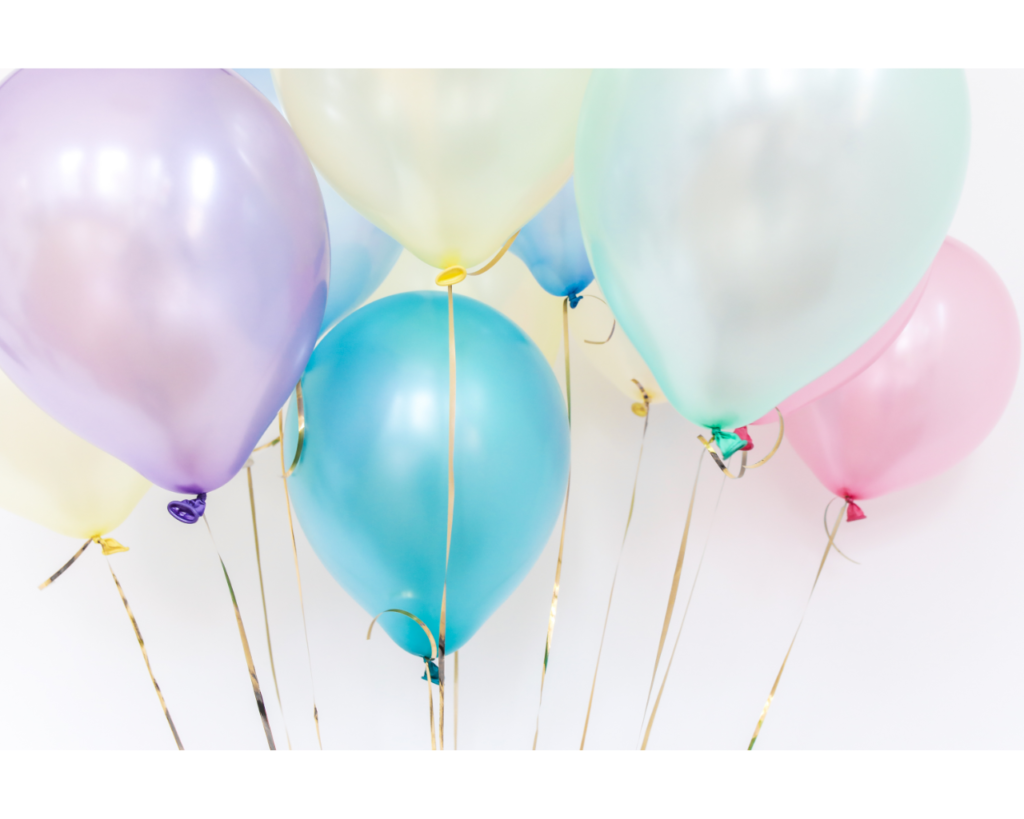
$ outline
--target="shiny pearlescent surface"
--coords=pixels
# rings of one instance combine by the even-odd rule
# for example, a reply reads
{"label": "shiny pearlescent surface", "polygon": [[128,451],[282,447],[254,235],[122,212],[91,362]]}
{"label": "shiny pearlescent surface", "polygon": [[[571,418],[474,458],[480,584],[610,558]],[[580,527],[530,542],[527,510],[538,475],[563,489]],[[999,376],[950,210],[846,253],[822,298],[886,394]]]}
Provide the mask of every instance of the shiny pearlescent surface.
{"label": "shiny pearlescent surface", "polygon": [[947,239],[936,259],[926,289],[910,321],[887,351],[858,377],[792,414],[787,423],[787,437],[795,450],[827,488],[840,497],[872,498],[912,485],[940,473],[963,459],[986,438],[1002,415],[1013,393],[1020,361],[1020,326],[1012,299],[1000,277],[977,253],[956,240]]}
{"label": "shiny pearlescent surface", "polygon": [[576,124],[590,70],[340,70],[276,69],[274,80],[288,117],[314,164],[351,205],[418,257],[438,269],[458,265],[469,268],[488,259],[559,191],[571,174]]}
{"label": "shiny pearlescent surface", "polygon": [[[317,345],[303,379],[306,442],[290,484],[298,520],[324,566],[371,617],[393,607],[421,618],[437,638],[444,580],[448,493],[449,370],[447,293],[437,291],[404,293],[370,303],[341,322]],[[557,520],[565,494],[569,465],[569,427],[559,385],[540,351],[515,325],[481,302],[454,295],[457,385],[454,455],[455,500],[447,595],[446,649],[450,654],[464,644],[519,584],[539,556]],[[385,614],[378,622],[401,648],[419,656],[430,655],[429,642],[419,626],[403,615]],[[293,458],[296,438],[296,410],[292,401],[286,426],[285,455]]]}
{"label": "shiny pearlescent surface", "polygon": [[967,164],[970,119],[966,83],[962,71],[850,71],[647,70],[594,72],[580,115],[574,177],[582,227],[594,272],[615,314],[678,412],[699,425],[732,427],[752,422],[853,353],[886,323],[911,294],[941,246],[957,204]]}
{"label": "shiny pearlescent surface", "polygon": [[200,492],[221,486],[240,468],[297,381],[316,340],[327,292],[329,253],[326,219],[313,169],[286,121],[256,90],[232,72],[217,70],[22,70],[0,84],[0,366],[31,399],[63,425],[167,489]]}

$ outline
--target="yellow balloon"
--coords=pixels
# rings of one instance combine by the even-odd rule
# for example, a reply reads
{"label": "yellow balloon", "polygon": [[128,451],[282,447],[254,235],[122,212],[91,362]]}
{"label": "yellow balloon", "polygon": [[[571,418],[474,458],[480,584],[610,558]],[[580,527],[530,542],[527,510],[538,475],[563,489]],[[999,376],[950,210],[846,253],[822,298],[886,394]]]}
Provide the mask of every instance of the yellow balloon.
{"label": "yellow balloon", "polygon": [[[570,328],[574,336],[583,341],[582,347],[590,362],[614,385],[634,402],[642,402],[642,394],[634,379],[642,385],[652,403],[666,401],[665,396],[646,363],[629,340],[620,324],[616,323],[612,332],[613,315],[609,307],[598,299],[605,300],[596,278],[584,291],[584,297],[572,313]],[[610,331],[612,337],[605,343],[599,344],[586,342],[602,342],[608,339]]]}
{"label": "yellow balloon", "polygon": [[[513,254],[506,254],[494,267],[479,276],[470,276],[453,287],[455,293],[474,298],[499,311],[516,324],[532,339],[552,367],[558,354],[562,335],[561,300],[551,296],[539,286],[523,262]],[[371,297],[368,302],[399,293],[417,290],[442,290],[434,282],[437,271],[407,251],[403,251],[395,266]]]}
{"label": "yellow balloon", "polygon": [[576,125],[590,70],[312,70],[274,69],[274,82],[290,123],[316,167],[353,207],[434,268],[472,267],[488,259],[562,187],[571,174]]}
{"label": "yellow balloon", "polygon": [[0,441],[0,507],[66,535],[82,538],[104,535],[122,523],[152,484],[128,466],[72,433],[48,416],[24,395],[4,373],[0,372],[0,418],[4,431]]}

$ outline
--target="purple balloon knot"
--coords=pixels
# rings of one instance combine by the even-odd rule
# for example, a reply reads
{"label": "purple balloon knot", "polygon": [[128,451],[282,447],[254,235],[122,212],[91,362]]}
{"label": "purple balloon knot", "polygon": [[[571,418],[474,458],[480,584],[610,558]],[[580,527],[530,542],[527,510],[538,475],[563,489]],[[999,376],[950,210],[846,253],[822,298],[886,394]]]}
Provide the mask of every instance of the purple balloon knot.
{"label": "purple balloon knot", "polygon": [[206,506],[206,493],[200,493],[196,498],[171,501],[167,506],[168,511],[174,518],[183,523],[190,524],[196,523],[204,514]]}
{"label": "purple balloon knot", "polygon": [[567,300],[568,298],[570,308],[575,309],[578,304],[581,300],[583,296],[573,292],[567,295]]}

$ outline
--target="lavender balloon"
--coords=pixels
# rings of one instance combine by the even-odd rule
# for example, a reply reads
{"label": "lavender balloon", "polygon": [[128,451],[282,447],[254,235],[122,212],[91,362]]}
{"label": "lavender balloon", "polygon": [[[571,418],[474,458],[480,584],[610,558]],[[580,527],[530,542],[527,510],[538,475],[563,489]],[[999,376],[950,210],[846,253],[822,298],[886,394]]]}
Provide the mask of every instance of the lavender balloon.
{"label": "lavender balloon", "polygon": [[61,423],[167,489],[201,494],[222,485],[240,468],[301,375],[315,342],[324,311],[329,265],[327,224],[314,172],[293,132],[275,108],[237,74],[216,70],[22,70],[0,84],[0,366],[31,399]]}

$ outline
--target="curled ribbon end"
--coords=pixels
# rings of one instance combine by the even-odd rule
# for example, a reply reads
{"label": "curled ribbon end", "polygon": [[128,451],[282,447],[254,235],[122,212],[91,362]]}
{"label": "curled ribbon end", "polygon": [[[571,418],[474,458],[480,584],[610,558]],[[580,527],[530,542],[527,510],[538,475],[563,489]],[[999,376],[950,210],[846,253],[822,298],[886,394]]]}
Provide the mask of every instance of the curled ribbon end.
{"label": "curled ribbon end", "polygon": [[742,440],[747,442],[746,445],[741,447],[740,451],[751,451],[754,447],[746,426],[735,428],[734,432]]}
{"label": "curled ribbon end", "polygon": [[167,506],[168,511],[174,518],[180,522],[188,524],[195,524],[204,514],[206,506],[206,493],[200,493],[196,498],[171,501]]}
{"label": "curled ribbon end", "polygon": [[847,506],[847,522],[852,522],[865,519],[866,515],[860,506],[854,502],[854,500],[850,498],[846,498]]}

